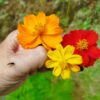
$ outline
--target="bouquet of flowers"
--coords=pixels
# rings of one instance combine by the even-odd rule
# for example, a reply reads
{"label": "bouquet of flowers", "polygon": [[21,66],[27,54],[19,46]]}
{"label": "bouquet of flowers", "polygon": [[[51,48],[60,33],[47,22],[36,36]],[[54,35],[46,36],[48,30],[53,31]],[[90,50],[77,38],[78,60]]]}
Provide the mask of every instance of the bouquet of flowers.
{"label": "bouquet of flowers", "polygon": [[23,24],[19,24],[18,27],[19,34],[17,36],[19,42],[23,48],[28,49],[34,48],[40,45],[45,46],[43,47],[47,49],[47,54],[48,58],[45,63],[46,68],[52,68],[53,70],[53,75],[54,75],[59,78],[60,74],[63,79],[69,79],[70,77],[71,71],[75,72],[75,73],[79,72],[83,69],[87,68],[91,66],[95,63],[96,60],[100,58],[100,48],[97,47],[98,34],[93,30],[81,30],[83,29],[77,30],[73,30],[63,36],[63,29],[61,28],[59,18],[54,14],[52,14],[48,16],[43,12],[39,12],[39,13],[37,16],[33,14],[28,15],[24,17],[24,22]]}

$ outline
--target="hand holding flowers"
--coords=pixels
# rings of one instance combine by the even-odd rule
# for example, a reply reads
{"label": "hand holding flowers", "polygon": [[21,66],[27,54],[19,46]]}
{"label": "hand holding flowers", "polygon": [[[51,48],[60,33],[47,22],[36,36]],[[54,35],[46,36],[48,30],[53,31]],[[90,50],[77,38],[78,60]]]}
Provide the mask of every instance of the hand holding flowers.
{"label": "hand holding flowers", "polygon": [[23,48],[27,49],[32,48],[34,48],[40,45],[42,45],[47,49],[48,53],[47,52],[48,59],[46,62],[46,67],[49,68],[53,68],[53,74],[56,76],[60,76],[60,74],[63,79],[67,79],[70,78],[70,73],[71,71],[75,72],[79,72],[82,66],[82,68],[84,68],[88,67],[94,64],[95,61],[99,58],[100,58],[100,50],[97,46],[98,35],[95,31],[91,30],[74,30],[62,37],[62,33],[63,31],[59,24],[59,19],[55,14],[49,15],[51,16],[46,16],[44,12],[40,12],[37,16],[33,14],[29,15],[24,18],[24,24],[19,24],[18,27],[19,34],[17,36],[18,39]]}

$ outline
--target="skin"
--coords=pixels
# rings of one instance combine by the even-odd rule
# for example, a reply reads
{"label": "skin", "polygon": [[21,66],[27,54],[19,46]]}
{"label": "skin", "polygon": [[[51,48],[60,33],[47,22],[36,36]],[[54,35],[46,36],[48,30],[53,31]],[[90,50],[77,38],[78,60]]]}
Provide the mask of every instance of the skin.
{"label": "skin", "polygon": [[46,52],[46,51],[43,46],[39,46],[33,49],[23,49],[18,42],[17,38],[16,37],[16,36],[18,32],[17,30],[9,34],[7,38],[0,44],[0,96],[5,95],[13,91],[19,87],[28,77],[31,74],[29,73],[34,73],[36,69],[37,69],[43,65],[47,57]]}

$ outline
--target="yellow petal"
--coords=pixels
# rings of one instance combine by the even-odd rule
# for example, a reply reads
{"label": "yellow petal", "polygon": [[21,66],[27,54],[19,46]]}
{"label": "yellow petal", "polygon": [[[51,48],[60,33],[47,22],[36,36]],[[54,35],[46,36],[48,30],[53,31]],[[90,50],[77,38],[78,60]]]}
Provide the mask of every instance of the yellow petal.
{"label": "yellow petal", "polygon": [[56,47],[56,48],[59,52],[62,58],[64,55],[64,50],[62,45],[61,44],[57,44]]}
{"label": "yellow petal", "polygon": [[51,51],[50,49],[50,52],[49,50],[47,54],[49,58],[55,61],[58,61],[61,57],[61,56],[58,50]]}
{"label": "yellow petal", "polygon": [[59,66],[57,67],[55,67],[53,71],[53,75],[58,76],[61,74],[61,67]]}
{"label": "yellow petal", "polygon": [[56,62],[51,60],[47,60],[46,63],[46,67],[49,68],[57,67],[59,65],[58,62]]}
{"label": "yellow petal", "polygon": [[73,46],[69,45],[67,45],[64,49],[64,54],[66,59],[67,59],[72,55],[73,55],[75,48]]}
{"label": "yellow petal", "polygon": [[68,69],[66,69],[62,71],[61,75],[63,79],[69,79],[70,77],[70,70]]}
{"label": "yellow petal", "polygon": [[56,49],[62,52],[64,52],[63,47],[61,44],[57,44],[56,47]]}
{"label": "yellow petal", "polygon": [[56,35],[52,36],[48,35],[45,35],[41,36],[42,40],[45,44],[51,48],[56,48],[56,45],[62,41],[62,35]]}
{"label": "yellow petal", "polygon": [[43,27],[45,25],[46,21],[46,16],[44,12],[39,12],[38,17],[37,15],[37,20],[38,24],[42,25]]}
{"label": "yellow petal", "polygon": [[66,60],[66,62],[72,65],[82,64],[82,57],[79,55],[72,55],[71,57]]}
{"label": "yellow petal", "polygon": [[71,68],[72,71],[75,72],[79,72],[80,71],[80,67],[76,65],[73,65]]}

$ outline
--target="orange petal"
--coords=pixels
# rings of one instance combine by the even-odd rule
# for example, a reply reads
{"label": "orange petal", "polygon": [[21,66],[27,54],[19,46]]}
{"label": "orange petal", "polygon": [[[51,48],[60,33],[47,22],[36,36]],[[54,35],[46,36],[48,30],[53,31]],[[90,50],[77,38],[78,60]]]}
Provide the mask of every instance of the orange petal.
{"label": "orange petal", "polygon": [[25,17],[24,18],[24,23],[25,27],[27,27],[31,33],[32,31],[33,33],[35,25],[37,24],[37,20],[35,15],[31,14],[32,15],[29,15]]}
{"label": "orange petal", "polygon": [[43,34],[49,35],[53,35],[62,34],[63,31],[61,27],[56,25],[54,24],[56,23],[51,23],[53,24],[47,24],[45,27],[45,33]]}
{"label": "orange petal", "polygon": [[40,44],[41,44],[40,38],[39,38],[36,36],[32,36],[28,35],[18,34],[17,37],[19,41],[23,48],[34,48]]}
{"label": "orange petal", "polygon": [[48,49],[48,47],[51,48],[56,48],[56,45],[62,41],[62,36],[60,35],[50,35],[52,36],[48,35],[45,35],[41,36],[42,41],[44,42],[47,47]]}
{"label": "orange petal", "polygon": [[47,23],[51,24],[49,23],[55,23],[57,26],[59,23],[59,18],[54,14],[53,14],[47,17]]}
{"label": "orange petal", "polygon": [[40,12],[37,17],[37,21],[39,25],[40,23],[43,27],[45,25],[46,21],[46,16],[44,12]]}
{"label": "orange petal", "polygon": [[18,24],[18,28],[19,34],[30,34],[30,33],[24,25],[20,24]]}
{"label": "orange petal", "polygon": [[54,34],[62,34],[63,30],[62,29],[59,25],[59,18],[58,17],[54,15],[49,15],[51,16],[47,17],[47,23],[45,25],[45,33],[43,33],[49,35]]}
{"label": "orange petal", "polygon": [[48,50],[51,50],[51,48],[46,44],[42,41],[42,44],[44,47],[45,48]]}
{"label": "orange petal", "polygon": [[28,48],[31,43],[36,39],[36,36],[34,37],[26,35],[20,34],[18,34],[17,37],[19,41],[23,48]]}
{"label": "orange petal", "polygon": [[38,36],[35,40],[36,41],[34,41],[28,45],[28,48],[34,48],[41,44],[40,36],[39,38]]}
{"label": "orange petal", "polygon": [[19,24],[18,27],[19,35],[18,33],[17,37],[19,41],[22,46],[22,47],[27,48],[33,48],[41,43],[40,38],[38,40],[38,36],[36,35],[31,35],[27,29],[22,25]]}

